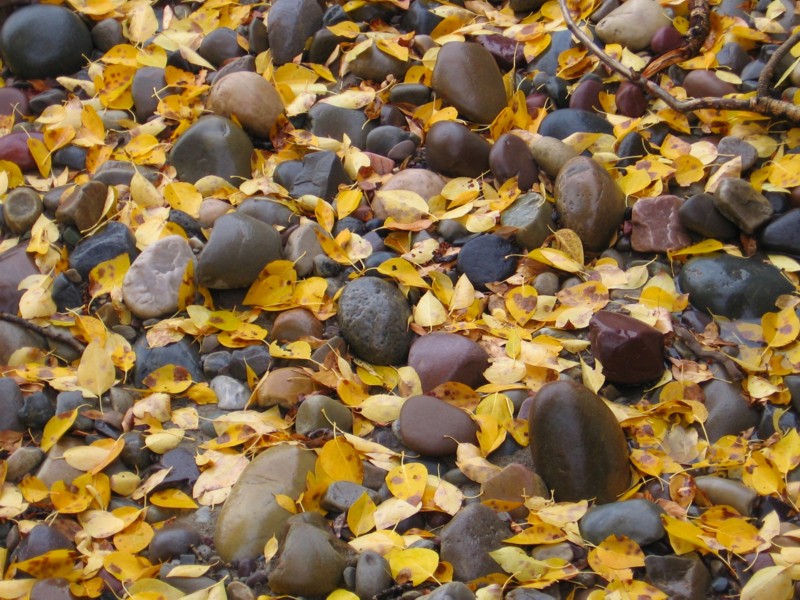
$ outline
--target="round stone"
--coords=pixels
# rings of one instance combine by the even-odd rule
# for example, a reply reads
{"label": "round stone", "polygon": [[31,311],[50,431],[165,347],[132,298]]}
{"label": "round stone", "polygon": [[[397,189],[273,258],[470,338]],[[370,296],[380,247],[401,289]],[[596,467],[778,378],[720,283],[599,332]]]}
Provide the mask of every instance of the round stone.
{"label": "round stone", "polygon": [[522,191],[529,190],[534,183],[538,182],[538,168],[534,161],[527,144],[518,136],[511,134],[503,134],[493,145],[489,155],[489,164],[493,175],[500,184],[513,177],[517,177],[517,185]]}
{"label": "round stone", "polygon": [[247,71],[238,71],[225,76],[215,81],[208,99],[207,107],[216,114],[228,118],[235,117],[245,130],[261,138],[268,138],[271,130],[284,109],[281,97],[270,82],[256,73]]}
{"label": "round stone", "polygon": [[421,395],[409,398],[403,403],[397,423],[397,430],[402,443],[412,450],[424,456],[439,457],[455,454],[459,442],[477,444],[475,424],[466,412],[440,399],[430,396]]}
{"label": "round stone", "polygon": [[426,159],[431,169],[448,177],[471,177],[476,178],[489,169],[489,155],[491,147],[487,141],[462,124],[451,121],[441,121],[434,124],[428,132],[426,142]]}
{"label": "round stone", "polygon": [[83,22],[76,14],[65,7],[47,4],[37,4],[20,8],[7,18],[0,31],[0,52],[6,66],[20,79],[41,79],[71,74],[80,69],[92,51],[92,38],[89,30]]}
{"label": "round stone", "polygon": [[23,187],[18,187],[11,191],[7,196],[2,207],[4,220],[9,229],[16,234],[21,234],[27,232],[31,228],[43,211],[43,206],[42,201],[38,193],[31,188]]}
{"label": "round stone", "polygon": [[228,118],[215,115],[207,115],[202,117],[181,135],[170,152],[169,160],[176,170],[180,180],[193,183],[206,176],[212,175],[220,177],[237,184],[251,176],[250,158],[253,151],[253,144],[245,132]]}
{"label": "round stone", "polygon": [[505,280],[515,272],[518,260],[519,248],[512,242],[494,234],[482,234],[472,239],[465,244],[458,255],[457,266],[458,272],[465,274],[471,283],[480,290],[486,290],[486,284]]}

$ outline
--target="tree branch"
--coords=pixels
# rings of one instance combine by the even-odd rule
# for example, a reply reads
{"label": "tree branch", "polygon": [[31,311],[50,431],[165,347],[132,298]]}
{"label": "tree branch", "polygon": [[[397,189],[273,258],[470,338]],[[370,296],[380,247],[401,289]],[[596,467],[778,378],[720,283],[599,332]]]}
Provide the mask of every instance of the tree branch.
{"label": "tree branch", "polygon": [[757,96],[770,96],[769,88],[778,64],[791,50],[794,45],[800,41],[800,29],[798,29],[777,48],[768,61],[759,76],[757,91]]}
{"label": "tree branch", "polygon": [[[651,94],[665,102],[667,106],[678,112],[685,113],[703,109],[749,111],[775,118],[780,118],[800,123],[800,106],[761,94],[748,98],[733,98],[707,97],[679,100],[655,82],[643,77],[637,72],[627,67],[606,53],[576,24],[567,4],[567,0],[558,0],[567,26],[573,35],[604,64],[612,70],[638,85]],[[794,44],[792,35],[776,52],[782,51],[784,53],[773,62],[774,54],[769,62],[773,69],[777,62]]]}
{"label": "tree branch", "polygon": [[53,341],[67,345],[80,354],[85,350],[85,346],[78,340],[72,337],[63,335],[57,331],[41,327],[30,322],[18,316],[4,312],[0,312],[0,320],[9,322],[25,328]]}

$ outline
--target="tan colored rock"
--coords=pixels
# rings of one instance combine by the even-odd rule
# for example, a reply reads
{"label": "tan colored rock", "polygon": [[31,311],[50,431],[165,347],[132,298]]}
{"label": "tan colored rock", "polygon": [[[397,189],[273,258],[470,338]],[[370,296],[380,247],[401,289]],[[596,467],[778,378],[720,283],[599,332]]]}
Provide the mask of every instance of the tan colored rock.
{"label": "tan colored rock", "polygon": [[286,408],[290,408],[297,404],[301,397],[318,391],[317,385],[304,370],[294,367],[277,368],[270,372],[258,387],[256,391],[256,401],[259,407],[266,408],[277,405]]}
{"label": "tan colored rock", "polygon": [[225,76],[213,85],[208,100],[208,108],[216,114],[230,118],[235,117],[245,130],[263,138],[268,138],[271,129],[284,109],[281,97],[271,83],[256,73],[248,71],[238,71]]}

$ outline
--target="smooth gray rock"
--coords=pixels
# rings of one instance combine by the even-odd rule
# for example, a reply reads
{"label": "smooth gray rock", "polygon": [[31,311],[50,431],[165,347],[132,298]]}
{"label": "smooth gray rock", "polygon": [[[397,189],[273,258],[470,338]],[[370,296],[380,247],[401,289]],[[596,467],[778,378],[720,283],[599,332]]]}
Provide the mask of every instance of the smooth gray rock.
{"label": "smooth gray rock", "polygon": [[695,552],[683,556],[671,555],[662,556],[656,555],[645,556],[646,579],[650,583],[668,595],[671,600],[705,600],[710,594],[711,576],[699,556]]}
{"label": "smooth gray rock", "polygon": [[543,196],[535,192],[531,192],[520,196],[506,209],[501,214],[500,223],[504,226],[517,228],[515,239],[518,245],[528,250],[538,249],[556,227],[552,219],[553,205],[545,200]]}
{"label": "smooth gray rock", "polygon": [[732,507],[744,516],[752,515],[755,501],[759,497],[756,492],[739,481],[710,475],[695,477],[695,482],[699,490],[708,497],[709,501],[715,505],[726,505]]}
{"label": "smooth gray rock", "polygon": [[760,412],[745,399],[740,381],[731,382],[727,381],[725,371],[716,364],[711,364],[711,370],[717,378],[707,382],[702,385],[708,417],[703,427],[710,443],[714,443],[720,438],[726,435],[735,435],[745,430],[758,425],[760,418]]}
{"label": "smooth gray rock", "polygon": [[742,179],[732,178],[723,178],[714,195],[714,204],[721,214],[735,224],[745,233],[752,234],[761,226],[768,222],[774,211],[767,198],[755,190],[750,183]]}
{"label": "smooth gray rock", "polygon": [[719,211],[714,204],[714,195],[702,192],[689,197],[680,207],[678,213],[681,224],[690,231],[707,238],[722,240],[728,240],[738,236],[738,228]]}
{"label": "smooth gray rock", "polygon": [[342,403],[326,396],[320,395],[313,395],[305,398],[298,408],[295,421],[295,431],[301,435],[307,435],[311,432],[318,429],[331,429],[335,426],[339,431],[351,432],[353,420],[351,410]]}
{"label": "smooth gray rock", "polygon": [[592,507],[580,521],[581,535],[588,541],[595,545],[599,544],[610,535],[623,535],[633,540],[640,545],[646,545],[661,539],[666,533],[660,518],[664,511],[660,506],[648,500],[640,499],[635,499]]}
{"label": "smooth gray rock", "polygon": [[360,600],[369,600],[389,587],[393,585],[390,567],[387,560],[379,554],[370,550],[366,550],[360,554],[356,567],[355,582],[355,593],[359,596]]}
{"label": "smooth gray rock", "polygon": [[218,400],[217,406],[222,410],[244,410],[251,393],[247,386],[243,383],[231,377],[224,375],[218,375],[212,379],[209,385],[216,395]]}
{"label": "smooth gray rock", "polygon": [[434,590],[426,596],[427,600],[474,600],[476,596],[468,586],[460,581],[453,581],[442,585]]}
{"label": "smooth gray rock", "polygon": [[218,176],[236,185],[240,184],[242,180],[250,178],[251,174],[250,160],[254,147],[247,134],[230,119],[216,115],[204,115],[180,136],[169,154],[169,162],[175,167],[179,179],[193,184],[205,176]]}
{"label": "smooth gray rock", "polygon": [[278,66],[291,61],[303,51],[307,39],[322,27],[322,9],[316,0],[278,0],[270,7],[267,25],[268,40],[274,63]]}
{"label": "smooth gray rock", "polygon": [[510,536],[511,532],[507,524],[503,522],[491,508],[479,503],[474,503],[466,506],[456,514],[448,524],[441,530],[441,559],[450,563],[454,570],[454,579],[460,581],[469,581],[493,573],[502,573],[502,568],[489,556],[489,552],[497,550],[503,546],[502,541]]}
{"label": "smooth gray rock", "polygon": [[315,223],[303,223],[296,228],[290,233],[284,248],[284,253],[286,260],[292,261],[295,265],[295,269],[299,277],[304,277],[308,275],[313,271],[314,265],[314,260],[317,256],[326,255],[318,239],[316,231],[319,231],[323,236],[328,237],[328,234],[324,232],[320,226]]}
{"label": "smooth gray rock", "polygon": [[597,25],[596,30],[597,36],[606,43],[617,43],[627,47],[630,51],[637,52],[648,47],[651,39],[658,29],[672,24],[659,3],[653,0],[629,0],[604,17]]}

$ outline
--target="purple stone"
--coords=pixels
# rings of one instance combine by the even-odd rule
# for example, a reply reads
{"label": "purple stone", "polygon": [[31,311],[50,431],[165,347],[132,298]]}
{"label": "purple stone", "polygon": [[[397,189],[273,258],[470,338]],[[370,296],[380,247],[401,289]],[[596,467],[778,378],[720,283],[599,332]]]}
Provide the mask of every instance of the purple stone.
{"label": "purple stone", "polygon": [[684,201],[673,195],[665,195],[651,198],[641,198],[634,204],[632,214],[632,222],[633,228],[631,238],[633,249],[639,252],[665,252],[669,250],[685,247],[691,244],[691,238],[680,222],[679,210]]}

